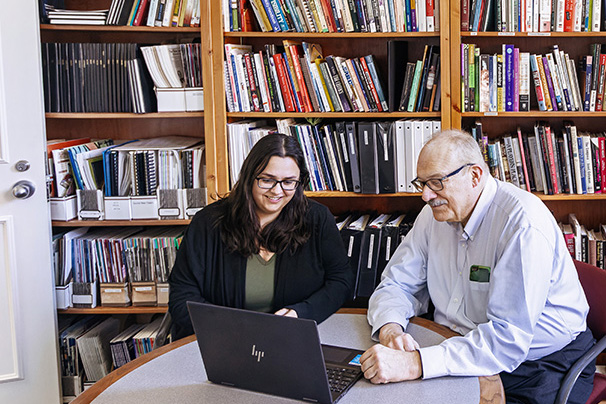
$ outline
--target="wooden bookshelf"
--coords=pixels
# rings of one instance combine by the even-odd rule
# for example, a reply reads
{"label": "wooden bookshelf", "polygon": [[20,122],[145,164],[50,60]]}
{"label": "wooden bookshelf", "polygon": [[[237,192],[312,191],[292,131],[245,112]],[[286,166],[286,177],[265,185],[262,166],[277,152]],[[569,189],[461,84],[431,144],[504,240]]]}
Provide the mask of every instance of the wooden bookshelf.
{"label": "wooden bookshelf", "polygon": [[[493,139],[509,133],[513,134],[519,125],[524,133],[530,132],[536,120],[547,121],[558,134],[564,120],[573,121],[579,132],[603,133],[603,124],[606,112],[564,111],[539,111],[536,102],[536,96],[532,82],[530,90],[531,110],[527,112],[462,112],[461,97],[461,52],[460,47],[462,43],[475,43],[482,49],[482,53],[500,52],[502,44],[512,44],[524,52],[543,54],[550,52],[550,46],[557,44],[560,50],[570,54],[570,58],[575,60],[575,65],[578,69],[579,56],[589,54],[589,44],[601,42],[606,38],[606,32],[464,32],[460,30],[461,1],[455,0],[451,2],[450,45],[452,61],[450,67],[450,75],[452,102],[451,119],[452,127],[466,129],[476,120],[482,121],[483,133]],[[590,228],[595,228],[601,223],[606,223],[606,194],[572,195],[568,194],[546,195],[542,193],[535,193],[553,213],[556,220],[568,223],[568,213],[575,213],[581,223]]]}
{"label": "wooden bookshelf", "polygon": [[441,118],[441,112],[270,112],[266,113],[262,112],[227,112],[227,118],[268,118],[272,119],[291,118],[325,118],[329,119],[333,118],[344,119],[389,119],[412,118]]}
{"label": "wooden bookshelf", "polygon": [[[321,44],[325,55],[335,55],[351,57],[373,54],[381,68],[385,69],[387,65],[386,48],[388,39],[407,39],[409,43],[409,56],[419,58],[426,43],[440,45],[441,66],[450,66],[449,24],[450,16],[449,2],[440,2],[440,32],[341,33],[281,32],[223,32],[221,6],[217,1],[205,0],[202,7],[207,9],[210,21],[208,42],[212,51],[211,60],[212,68],[209,74],[209,82],[213,83],[212,103],[214,111],[212,115],[216,143],[215,148],[217,163],[217,188],[220,195],[229,191],[229,169],[228,165],[226,124],[243,119],[312,118],[359,120],[370,119],[383,119],[394,120],[404,118],[439,118],[443,129],[451,127],[451,117],[450,76],[447,68],[441,68],[441,112],[340,113],[313,112],[309,113],[290,113],[227,112],[225,91],[223,83],[224,43],[236,43],[251,44],[256,51],[266,43],[281,44],[282,39],[299,39]],[[339,203],[353,206],[358,204],[350,204],[350,200],[365,201],[367,210],[378,210],[391,205],[382,201],[397,199],[392,195],[364,195],[342,192],[320,193],[310,193],[311,198],[320,200],[332,209]],[[405,208],[408,203],[416,207],[421,199],[416,195],[411,198],[404,198],[404,202],[399,204],[398,209]],[[336,211],[342,211],[344,206],[340,205]],[[385,78],[386,69],[380,73]],[[394,206],[389,212],[396,211]]]}
{"label": "wooden bookshelf", "polygon": [[166,313],[169,307],[165,306],[135,306],[117,307],[100,306],[93,308],[77,308],[59,309],[57,314],[78,314],[82,315],[87,314],[97,314],[95,315],[106,314],[110,315],[117,314],[121,315],[128,314],[147,314]]}
{"label": "wooden bookshelf", "polygon": [[189,219],[165,220],[152,219],[150,220],[81,220],[59,221],[52,221],[52,227],[99,227],[122,226],[169,226],[188,225],[191,220]]}

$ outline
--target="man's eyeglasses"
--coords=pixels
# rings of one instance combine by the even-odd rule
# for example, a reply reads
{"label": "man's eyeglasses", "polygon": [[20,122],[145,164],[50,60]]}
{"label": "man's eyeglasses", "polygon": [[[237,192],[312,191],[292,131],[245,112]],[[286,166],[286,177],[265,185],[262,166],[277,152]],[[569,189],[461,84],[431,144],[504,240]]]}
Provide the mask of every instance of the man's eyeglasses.
{"label": "man's eyeglasses", "polygon": [[435,192],[443,190],[444,186],[442,182],[459,173],[462,169],[466,167],[476,165],[473,163],[467,163],[454,171],[446,175],[441,178],[431,179],[424,181],[419,180],[418,177],[411,181],[411,183],[419,192],[423,192],[423,188],[426,186],[430,189]]}
{"label": "man's eyeglasses", "polygon": [[281,187],[284,191],[291,191],[295,190],[298,186],[300,182],[297,180],[290,179],[286,179],[279,181],[274,179],[257,177],[259,178],[256,178],[258,187],[262,189],[270,189],[274,188],[279,183]]}

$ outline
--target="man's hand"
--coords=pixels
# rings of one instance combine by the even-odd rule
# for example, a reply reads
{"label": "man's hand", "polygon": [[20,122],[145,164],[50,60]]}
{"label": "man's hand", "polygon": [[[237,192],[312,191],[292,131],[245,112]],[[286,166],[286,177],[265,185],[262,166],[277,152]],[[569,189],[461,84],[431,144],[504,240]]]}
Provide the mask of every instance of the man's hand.
{"label": "man's hand", "polygon": [[361,368],[364,373],[364,377],[374,384],[378,384],[408,380],[413,380],[422,376],[422,367],[419,351],[408,352],[389,348],[378,343],[365,352],[360,359]]}
{"label": "man's hand", "polygon": [[284,308],[282,308],[274,313],[275,315],[279,315],[281,316],[298,318],[298,315],[296,311],[292,309]]}
{"label": "man's hand", "polygon": [[409,334],[405,333],[400,325],[396,323],[387,323],[380,329],[379,336],[379,342],[385,346],[396,350],[409,351],[414,351],[420,348],[420,347],[416,340]]}

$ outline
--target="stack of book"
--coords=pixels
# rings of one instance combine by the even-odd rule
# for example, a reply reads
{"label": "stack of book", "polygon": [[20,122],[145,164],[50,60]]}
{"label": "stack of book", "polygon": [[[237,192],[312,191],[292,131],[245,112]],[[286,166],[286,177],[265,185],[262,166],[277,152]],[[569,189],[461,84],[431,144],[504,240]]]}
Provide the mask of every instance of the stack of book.
{"label": "stack of book", "polygon": [[584,101],[584,111],[606,111],[606,49],[603,44],[590,44],[590,55],[582,56],[580,64],[581,88],[581,95]]}
{"label": "stack of book", "polygon": [[309,189],[313,191],[343,191],[375,194],[401,192],[417,192],[410,183],[416,176],[416,161],[422,146],[436,133],[441,130],[440,121],[432,120],[400,120],[393,122],[338,121],[333,124],[312,125],[308,123],[297,123],[290,119],[287,124],[281,123],[272,127],[263,122],[257,127],[255,122],[246,121],[239,123],[229,124],[228,133],[237,132],[237,136],[230,136],[229,148],[230,154],[230,167],[239,165],[257,139],[269,133],[276,132],[285,133],[297,138],[303,150],[310,175]]}
{"label": "stack of book", "polygon": [[254,53],[250,45],[225,44],[226,56],[225,69],[227,101],[229,111],[300,112],[349,112],[354,111],[379,112],[388,110],[387,100],[374,57],[370,55],[363,57],[347,59],[337,56],[323,57],[320,45],[283,40],[284,50],[272,44],[266,45],[264,50]]}
{"label": "stack of book", "polygon": [[400,111],[414,112],[433,111],[439,111],[441,98],[440,61],[439,47],[434,45],[426,45],[422,59],[415,62],[407,62],[404,77],[399,107]]}
{"label": "stack of book", "polygon": [[108,14],[108,10],[70,10],[51,7],[47,9],[46,14],[50,24],[73,25],[105,25]]}
{"label": "stack of book", "polygon": [[556,45],[552,46],[552,52],[545,55],[525,53],[512,45],[502,44],[502,53],[482,54],[479,47],[474,44],[461,44],[462,73],[461,84],[462,112],[474,112],[530,111],[530,87],[534,87],[538,106],[540,111],[576,111],[583,110],[583,95],[580,90],[576,67],[573,60]]}
{"label": "stack of book", "polygon": [[[532,133],[523,133],[519,127],[517,133],[488,141],[486,137],[481,138],[481,145],[485,152],[485,158],[494,177],[513,184],[529,191],[543,192],[550,195],[563,193],[574,194],[591,194],[604,192],[606,181],[606,137],[603,133],[593,134],[579,132],[573,122],[564,122],[562,130],[557,130],[545,122],[536,122]],[[475,133],[481,132],[480,123],[476,123]]]}
{"label": "stack of book", "polygon": [[[371,1],[367,0],[358,1],[308,0],[251,0],[250,4],[258,25],[262,31],[331,32],[430,32],[439,31],[439,3],[432,0],[415,2],[400,0]],[[250,10],[246,3],[223,0],[223,21],[225,31],[249,31],[253,29],[250,23]]]}
{"label": "stack of book", "polygon": [[570,213],[568,216],[569,223],[559,223],[561,229],[568,249],[573,258],[578,260],[598,267],[602,269],[606,269],[606,260],[604,255],[605,251],[606,235],[606,224],[600,224],[598,228],[594,230],[587,227],[579,222],[575,213]]}
{"label": "stack of book", "polygon": [[81,335],[76,339],[79,355],[81,359],[88,382],[98,381],[107,375],[111,371],[113,363],[111,353],[110,340],[119,333],[120,319],[110,317],[99,323]]}
{"label": "stack of book", "polygon": [[604,24],[604,16],[602,12],[602,0],[584,1],[561,0],[556,1],[522,0],[461,0],[461,31],[533,32],[579,32],[600,31]]}
{"label": "stack of book", "polygon": [[136,79],[141,82],[139,91],[146,91],[142,96],[154,98],[152,88],[144,83],[151,83],[147,69],[139,69],[136,76],[131,62],[140,58],[137,44],[127,43],[44,43],[42,50],[43,77],[46,112],[134,112],[133,85],[132,80]]}
{"label": "stack of book", "polygon": [[[157,303],[155,287],[159,284],[166,284],[185,230],[183,226],[172,227],[152,228],[145,230],[141,227],[123,228],[100,228],[92,229],[85,227],[57,234],[57,243],[53,256],[57,282],[64,284],[71,282],[91,285],[88,305],[94,307],[98,304],[96,290],[99,282],[101,287],[101,304],[104,304],[104,297],[118,297],[118,293],[123,293],[124,300],[108,299],[109,305],[129,305],[131,301],[137,305],[137,299],[130,299],[130,291],[135,284],[143,282],[149,283],[154,286],[152,305]],[[106,291],[103,285],[110,285]],[[162,289],[158,294],[163,295]]]}
{"label": "stack of book", "polygon": [[111,340],[110,344],[113,363],[116,369],[136,358],[135,347],[133,337],[146,326],[143,324],[132,324]]}
{"label": "stack of book", "polygon": [[199,0],[112,0],[107,20],[107,25],[116,25],[162,27],[198,27],[200,23],[200,9]]}

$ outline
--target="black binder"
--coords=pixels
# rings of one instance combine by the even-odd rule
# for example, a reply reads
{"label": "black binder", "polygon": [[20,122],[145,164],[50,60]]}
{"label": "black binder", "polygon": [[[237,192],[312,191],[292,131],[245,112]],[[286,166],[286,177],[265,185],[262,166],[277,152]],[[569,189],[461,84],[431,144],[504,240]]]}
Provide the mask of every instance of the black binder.
{"label": "black binder", "polygon": [[335,144],[341,159],[344,176],[347,191],[352,192],[354,191],[354,187],[352,179],[352,165],[350,153],[348,145],[348,141],[345,122],[341,121],[335,123],[335,131],[333,132]]}
{"label": "black binder", "polygon": [[364,233],[364,230],[370,218],[369,213],[364,215],[357,215],[342,229],[340,233],[350,260],[351,269],[355,276],[356,282],[351,298],[354,299],[356,295],[356,291],[358,290],[358,275],[360,263],[360,256],[362,241]]}
{"label": "black binder", "polygon": [[392,124],[392,122],[375,122],[376,130],[377,164],[379,184],[379,193],[396,193],[396,170],[395,147],[395,128]]}
{"label": "black binder", "polygon": [[355,298],[359,298],[370,297],[376,286],[377,272],[379,264],[383,228],[389,216],[385,214],[378,216],[369,223],[364,230],[362,238],[360,256],[358,268],[358,278],[356,284]]}
{"label": "black binder", "polygon": [[352,179],[353,191],[359,193],[361,192],[360,174],[359,167],[359,155],[357,141],[357,122],[346,122],[345,125],[347,143],[347,147],[349,154],[351,174]]}
{"label": "black binder", "polygon": [[390,113],[398,110],[404,83],[404,79],[405,75],[401,73],[406,67],[408,59],[408,42],[401,40],[388,40],[387,45],[388,71],[388,84],[387,88],[388,94],[388,108]]}
{"label": "black binder", "polygon": [[379,194],[379,183],[377,161],[376,127],[374,122],[359,122],[358,127],[359,168],[360,174],[361,193],[372,194]]}

